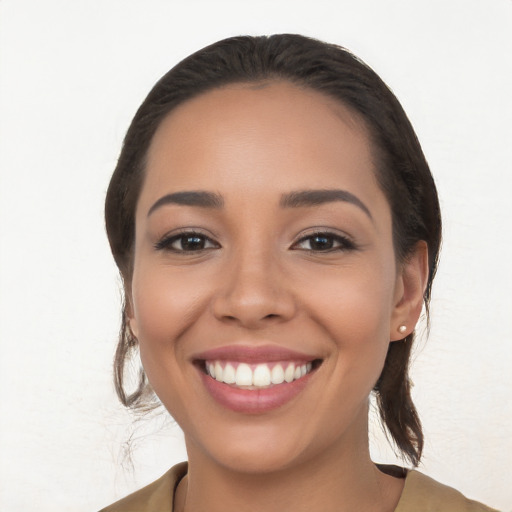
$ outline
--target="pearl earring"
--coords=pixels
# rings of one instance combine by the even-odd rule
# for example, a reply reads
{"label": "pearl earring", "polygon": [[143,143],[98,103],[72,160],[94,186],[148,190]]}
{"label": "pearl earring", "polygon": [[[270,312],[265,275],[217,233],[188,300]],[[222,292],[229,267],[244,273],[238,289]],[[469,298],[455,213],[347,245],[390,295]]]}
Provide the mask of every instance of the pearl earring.
{"label": "pearl earring", "polygon": [[407,329],[406,325],[401,325],[398,327],[398,331],[402,334],[405,333],[405,332]]}

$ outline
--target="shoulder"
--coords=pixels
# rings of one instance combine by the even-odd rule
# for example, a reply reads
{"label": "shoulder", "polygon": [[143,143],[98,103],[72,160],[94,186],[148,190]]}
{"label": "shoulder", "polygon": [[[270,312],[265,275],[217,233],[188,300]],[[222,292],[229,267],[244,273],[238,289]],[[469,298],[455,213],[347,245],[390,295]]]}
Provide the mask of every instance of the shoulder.
{"label": "shoulder", "polygon": [[458,491],[448,486],[444,485],[425,475],[415,470],[410,470],[407,475],[403,492],[395,512],[409,512],[413,510],[417,512],[498,512],[482,504],[467,498]]}
{"label": "shoulder", "polygon": [[181,479],[187,472],[187,463],[183,462],[173,467],[157,480],[107,507],[99,512],[172,512],[174,492],[177,485]]}

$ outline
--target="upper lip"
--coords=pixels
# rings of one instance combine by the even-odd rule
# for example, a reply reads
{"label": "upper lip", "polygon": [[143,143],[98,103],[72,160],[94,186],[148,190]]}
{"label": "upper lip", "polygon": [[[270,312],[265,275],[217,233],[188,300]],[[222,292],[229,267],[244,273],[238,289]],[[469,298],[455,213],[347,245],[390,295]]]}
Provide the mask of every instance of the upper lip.
{"label": "upper lip", "polygon": [[280,346],[270,345],[253,346],[245,345],[228,345],[207,350],[193,355],[192,359],[197,361],[202,360],[210,361],[215,360],[223,360],[241,362],[254,363],[254,364],[267,362],[290,361],[298,361],[309,362],[320,358],[305,353],[288,349]]}

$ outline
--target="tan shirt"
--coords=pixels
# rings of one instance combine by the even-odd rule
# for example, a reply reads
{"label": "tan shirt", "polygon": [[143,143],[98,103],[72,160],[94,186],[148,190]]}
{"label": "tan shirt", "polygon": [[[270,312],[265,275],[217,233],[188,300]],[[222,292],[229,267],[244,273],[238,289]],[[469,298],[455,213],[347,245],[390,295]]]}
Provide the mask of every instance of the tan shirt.
{"label": "tan shirt", "polygon": [[[493,509],[472,500],[467,499],[459,492],[450,487],[443,485],[415,470],[410,470],[407,474],[403,491],[395,512],[498,512]],[[176,487],[187,471],[187,463],[183,462],[173,467],[159,479],[138,491],[103,509],[99,512],[173,512],[173,500]]]}

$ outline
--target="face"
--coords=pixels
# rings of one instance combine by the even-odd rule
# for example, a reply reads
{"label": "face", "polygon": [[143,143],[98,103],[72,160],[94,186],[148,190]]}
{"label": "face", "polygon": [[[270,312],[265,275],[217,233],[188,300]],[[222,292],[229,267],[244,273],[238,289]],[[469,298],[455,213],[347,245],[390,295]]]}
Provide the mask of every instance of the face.
{"label": "face", "polygon": [[367,398],[381,372],[390,340],[406,336],[397,332],[398,324],[411,322],[405,310],[407,284],[403,268],[395,262],[389,205],[378,185],[368,137],[361,121],[336,101],[282,82],[259,87],[235,85],[209,92],[178,107],[164,120],[154,137],[148,155],[146,176],[137,207],[133,279],[131,283],[130,327],[140,342],[142,362],[152,387],[184,432],[190,458],[246,472],[272,471],[320,458],[358,450],[367,443]]}

